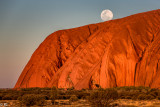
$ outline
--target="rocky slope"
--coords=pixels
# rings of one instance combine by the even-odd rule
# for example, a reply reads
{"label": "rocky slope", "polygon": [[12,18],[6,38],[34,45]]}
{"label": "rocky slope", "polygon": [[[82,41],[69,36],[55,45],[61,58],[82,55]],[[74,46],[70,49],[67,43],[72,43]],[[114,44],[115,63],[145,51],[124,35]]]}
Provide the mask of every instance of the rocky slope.
{"label": "rocky slope", "polygon": [[48,36],[41,44],[33,54],[31,58],[20,76],[14,88],[43,87],[50,87],[55,86],[59,88],[66,88],[73,87],[76,89],[88,88],[92,89],[99,85],[103,88],[123,86],[148,86],[154,88],[160,88],[160,23],[160,10],[156,10],[152,11],[146,12],[133,15],[120,19],[113,20],[101,23],[88,25],[82,27],[71,29],[58,31]]}

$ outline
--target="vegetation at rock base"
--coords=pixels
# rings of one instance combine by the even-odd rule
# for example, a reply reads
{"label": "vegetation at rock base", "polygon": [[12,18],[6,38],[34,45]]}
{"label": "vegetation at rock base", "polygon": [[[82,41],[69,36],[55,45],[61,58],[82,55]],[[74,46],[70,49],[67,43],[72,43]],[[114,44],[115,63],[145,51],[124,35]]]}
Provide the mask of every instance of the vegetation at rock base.
{"label": "vegetation at rock base", "polygon": [[57,94],[57,89],[58,88],[54,87],[51,89],[51,93],[50,98],[53,105],[55,105],[55,101],[57,98],[58,92]]}
{"label": "vegetation at rock base", "polygon": [[73,102],[78,101],[78,97],[76,95],[72,95],[69,100],[71,102]]}
{"label": "vegetation at rock base", "polygon": [[42,106],[44,105],[46,99],[44,95],[40,95],[39,93],[39,95],[31,94],[27,94],[23,95],[23,96],[18,98],[18,99],[20,102],[21,103],[27,106],[31,106],[35,105]]}
{"label": "vegetation at rock base", "polygon": [[28,88],[16,90],[10,89],[0,89],[0,100],[18,100],[22,106],[23,105],[30,106],[35,105],[42,106],[46,104],[46,100],[50,100],[52,103],[52,105],[58,104],[54,101],[59,100],[69,100],[69,102],[75,102],[81,99],[87,100],[91,105],[98,106],[108,106],[114,101],[118,99],[123,99],[142,100],[149,100],[156,99],[160,100],[160,90],[158,89],[152,89],[148,87],[136,87],[130,86],[132,87],[128,87],[124,86],[126,87],[120,87],[110,88],[104,89],[100,88],[92,90],[86,89],[79,90],[75,90],[74,88],[63,89],[59,89],[55,87],[51,88]]}
{"label": "vegetation at rock base", "polygon": [[105,90],[101,89],[99,90],[94,90],[96,91],[93,90],[90,95],[89,100],[93,106],[94,105],[95,105],[99,107],[108,106],[109,106],[110,103],[117,99],[118,99],[118,94],[116,90],[114,89],[103,89]]}

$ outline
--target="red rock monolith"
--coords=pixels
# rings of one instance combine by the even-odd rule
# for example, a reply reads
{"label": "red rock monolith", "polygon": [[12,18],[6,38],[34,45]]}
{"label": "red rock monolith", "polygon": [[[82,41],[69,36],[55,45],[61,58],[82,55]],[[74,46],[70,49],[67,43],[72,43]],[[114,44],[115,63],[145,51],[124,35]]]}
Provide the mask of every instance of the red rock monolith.
{"label": "red rock monolith", "polygon": [[40,45],[33,54],[27,65],[26,65],[14,88],[44,87],[50,87],[55,86],[59,88],[69,88],[73,87],[76,89],[83,89],[87,88],[91,89],[96,88],[97,84],[103,88],[115,87],[126,86],[147,86],[153,88],[160,88],[160,23],[160,10],[154,10],[129,16],[124,18],[113,20],[101,23],[93,24],[71,29],[58,31],[48,36]]}

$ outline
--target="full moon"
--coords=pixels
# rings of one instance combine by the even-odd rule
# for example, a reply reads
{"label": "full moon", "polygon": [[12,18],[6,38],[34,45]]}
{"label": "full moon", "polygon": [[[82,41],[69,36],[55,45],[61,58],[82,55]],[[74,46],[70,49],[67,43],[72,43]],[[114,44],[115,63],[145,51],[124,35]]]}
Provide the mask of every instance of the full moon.
{"label": "full moon", "polygon": [[112,19],[113,18],[113,14],[111,10],[105,9],[107,10],[103,10],[101,13],[101,18],[103,21],[107,21]]}

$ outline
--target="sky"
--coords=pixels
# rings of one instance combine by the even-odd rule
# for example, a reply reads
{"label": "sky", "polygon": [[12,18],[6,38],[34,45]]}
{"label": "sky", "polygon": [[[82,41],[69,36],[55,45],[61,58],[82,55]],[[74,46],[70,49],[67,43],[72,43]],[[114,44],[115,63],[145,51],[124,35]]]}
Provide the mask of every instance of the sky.
{"label": "sky", "polygon": [[0,88],[13,88],[21,73],[33,53],[44,40],[48,35],[58,30],[72,28],[81,26],[89,24],[102,22],[100,15],[103,9],[110,9],[114,15],[114,19],[122,18],[130,15],[142,12],[158,9],[160,8],[160,0],[0,0]]}

